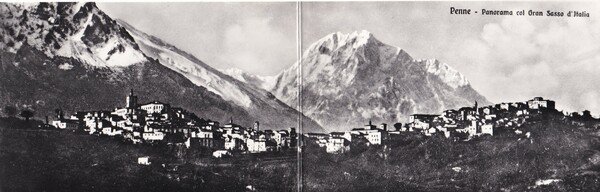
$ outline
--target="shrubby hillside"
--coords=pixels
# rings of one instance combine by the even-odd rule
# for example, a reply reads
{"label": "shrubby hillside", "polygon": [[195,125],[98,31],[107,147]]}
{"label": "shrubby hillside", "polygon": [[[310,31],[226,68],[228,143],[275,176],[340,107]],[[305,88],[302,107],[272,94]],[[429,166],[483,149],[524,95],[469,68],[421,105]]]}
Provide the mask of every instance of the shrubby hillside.
{"label": "shrubby hillside", "polygon": [[303,164],[304,188],[308,191],[596,191],[600,190],[600,131],[596,123],[574,121],[561,115],[551,115],[526,124],[517,129],[523,134],[515,134],[512,129],[491,137],[482,137],[467,141],[455,141],[441,137],[425,137],[415,134],[407,133],[379,147],[355,147],[348,153],[340,155],[332,155],[315,146],[308,146],[303,155]]}
{"label": "shrubby hillside", "polygon": [[[83,135],[67,131],[47,130],[35,129],[31,127],[9,127],[5,125],[29,125],[13,118],[0,118],[0,191],[201,191],[244,191],[249,186],[259,191],[290,191],[296,187],[296,163],[293,156],[279,161],[266,161],[260,158],[249,156],[227,159],[211,159],[209,153],[179,147],[163,145],[156,146],[138,145],[126,145],[114,138]],[[150,156],[154,165],[146,166],[136,164],[139,156]],[[162,163],[167,164],[166,168],[162,167]],[[32,125],[38,123],[28,123]],[[172,169],[177,166],[177,170]]]}

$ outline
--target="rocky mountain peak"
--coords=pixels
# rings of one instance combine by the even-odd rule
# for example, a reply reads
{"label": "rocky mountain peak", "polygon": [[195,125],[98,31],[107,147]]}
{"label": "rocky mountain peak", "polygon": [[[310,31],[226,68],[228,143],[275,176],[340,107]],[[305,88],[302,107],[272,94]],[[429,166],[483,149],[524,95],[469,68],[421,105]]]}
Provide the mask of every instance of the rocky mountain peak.
{"label": "rocky mountain peak", "polygon": [[146,61],[144,54],[140,51],[132,36],[121,26],[97,7],[94,2],[82,3],[56,2],[51,3],[42,2],[35,4],[26,3],[20,4],[5,3],[0,6],[0,12],[1,24],[0,33],[3,37],[0,42],[0,48],[14,53],[24,44],[34,47],[52,58],[58,56],[76,58],[91,67],[122,67]]}
{"label": "rocky mountain peak", "polygon": [[424,60],[417,60],[415,61],[425,65],[427,72],[433,74],[437,76],[448,85],[452,87],[452,88],[456,88],[469,85],[470,84],[466,77],[456,70],[447,64],[440,61],[436,59],[428,59]]}
{"label": "rocky mountain peak", "polygon": [[[367,31],[358,31],[346,34],[338,32],[327,35],[314,43],[305,51],[300,64],[294,65],[277,76],[274,86],[270,89],[276,97],[292,106],[297,103],[298,79],[302,79],[302,110],[304,114],[314,119],[330,131],[350,130],[354,126],[363,124],[369,120],[388,123],[405,122],[412,113],[440,113],[444,110],[466,106],[470,106],[474,100],[484,103],[489,102],[470,86],[466,78],[451,66],[435,59],[423,60],[415,60],[405,51],[398,47],[385,44],[376,39],[373,34]],[[298,66],[302,67],[302,75],[298,74]]]}
{"label": "rocky mountain peak", "polygon": [[[3,57],[0,67],[0,79],[0,90],[8,90],[0,92],[0,107],[9,104],[19,106],[28,106],[43,115],[54,108],[63,107],[68,111],[98,109],[119,106],[125,89],[134,88],[148,99],[155,99],[185,107],[201,116],[219,120],[230,117],[236,118],[240,125],[251,126],[253,122],[260,121],[261,125],[273,129],[282,129],[297,126],[299,112],[277,99],[270,93],[251,84],[236,80],[216,70],[196,57],[165,42],[135,29],[130,25],[119,23],[106,14],[93,3],[59,3],[38,3],[34,4],[0,3],[0,53]],[[309,118],[304,118],[302,130],[320,132],[322,127]]]}
{"label": "rocky mountain peak", "polygon": [[315,51],[317,51],[322,54],[327,54],[338,49],[357,49],[364,46],[369,45],[377,45],[382,43],[376,39],[371,32],[364,30],[360,31],[355,31],[350,33],[346,33],[338,32],[332,33],[320,39],[311,45],[305,54]]}

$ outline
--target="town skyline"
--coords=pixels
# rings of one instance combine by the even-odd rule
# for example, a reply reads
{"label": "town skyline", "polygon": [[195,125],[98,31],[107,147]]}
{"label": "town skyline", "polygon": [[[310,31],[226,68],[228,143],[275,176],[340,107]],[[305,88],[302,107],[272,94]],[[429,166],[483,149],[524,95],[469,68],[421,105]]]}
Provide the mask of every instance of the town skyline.
{"label": "town skyline", "polygon": [[[447,109],[438,114],[412,114],[407,122],[379,122],[373,123],[370,119],[365,126],[349,125],[347,130],[326,133],[306,132],[302,131],[302,127],[298,127],[299,135],[297,135],[296,127],[283,128],[267,127],[261,129],[259,121],[255,121],[252,126],[235,124],[233,115],[229,117],[229,122],[222,124],[207,117],[199,117],[183,108],[176,107],[160,101],[149,99],[149,102],[140,103],[134,89],[130,89],[123,106],[117,106],[112,110],[91,110],[72,112],[71,117],[66,117],[64,112],[60,107],[55,110],[55,119],[50,123],[47,115],[45,124],[39,127],[45,129],[63,129],[86,133],[90,135],[102,135],[122,138],[124,142],[136,144],[169,143],[182,145],[188,148],[192,146],[214,150],[213,157],[218,158],[230,155],[235,152],[244,151],[251,153],[260,153],[287,150],[297,151],[296,147],[313,144],[325,149],[327,153],[338,154],[350,151],[352,145],[381,145],[407,133],[421,134],[429,137],[439,135],[445,138],[455,140],[468,140],[486,135],[507,134],[524,135],[529,139],[531,133],[520,130],[521,126],[539,121],[541,117],[562,116],[578,121],[598,121],[589,110],[571,113],[557,110],[555,101],[538,97],[526,101],[494,103],[490,105],[480,105],[475,100],[473,106],[465,106],[458,109]],[[137,163],[150,165],[150,157],[144,155]]]}

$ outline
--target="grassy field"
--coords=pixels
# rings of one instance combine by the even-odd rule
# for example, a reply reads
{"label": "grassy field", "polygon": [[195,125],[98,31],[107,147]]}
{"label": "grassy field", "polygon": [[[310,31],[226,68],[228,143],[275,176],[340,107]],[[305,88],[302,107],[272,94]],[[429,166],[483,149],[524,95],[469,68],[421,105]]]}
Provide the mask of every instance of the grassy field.
{"label": "grassy field", "polygon": [[[539,122],[528,124],[520,128],[523,134],[517,135],[513,133],[479,138],[469,141],[454,142],[448,139],[437,137],[424,137],[413,134],[406,134],[382,146],[359,149],[353,148],[351,152],[341,155],[331,155],[318,148],[310,148],[305,151],[303,159],[304,190],[309,191],[600,191],[600,132],[593,126],[576,126],[558,116],[544,119]],[[536,182],[547,179],[557,179],[556,182],[546,185],[536,185]],[[524,133],[530,132],[529,139]]]}
{"label": "grassy field", "polygon": [[[266,158],[251,156],[221,160],[216,160],[192,150],[184,150],[178,154],[178,148],[174,147],[127,145],[113,138],[84,135],[66,131],[15,129],[0,127],[0,191],[244,191],[249,184],[259,191],[290,191],[295,188],[296,172],[294,157],[275,161],[270,161]],[[137,157],[147,155],[154,157],[159,157],[165,162],[178,165],[177,171],[168,170],[157,164],[149,166],[137,165]]]}

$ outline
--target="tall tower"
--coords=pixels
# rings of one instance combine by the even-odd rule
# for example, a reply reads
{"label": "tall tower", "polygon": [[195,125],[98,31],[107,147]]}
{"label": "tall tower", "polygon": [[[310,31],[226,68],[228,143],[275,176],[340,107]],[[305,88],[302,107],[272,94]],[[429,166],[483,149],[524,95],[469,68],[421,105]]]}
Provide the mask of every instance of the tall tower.
{"label": "tall tower", "polygon": [[137,107],[137,95],[136,97],[133,93],[133,89],[131,89],[129,94],[126,99],[126,108],[130,108],[129,109]]}
{"label": "tall tower", "polygon": [[64,113],[62,109],[60,108],[55,110],[57,119],[59,120],[63,120],[64,118]]}
{"label": "tall tower", "polygon": [[255,121],[254,125],[254,129],[255,131],[259,131],[259,130],[260,126],[259,128],[260,124],[259,121]]}
{"label": "tall tower", "polygon": [[479,102],[475,101],[474,110],[475,110],[475,114],[478,115],[479,115],[478,103]]}

